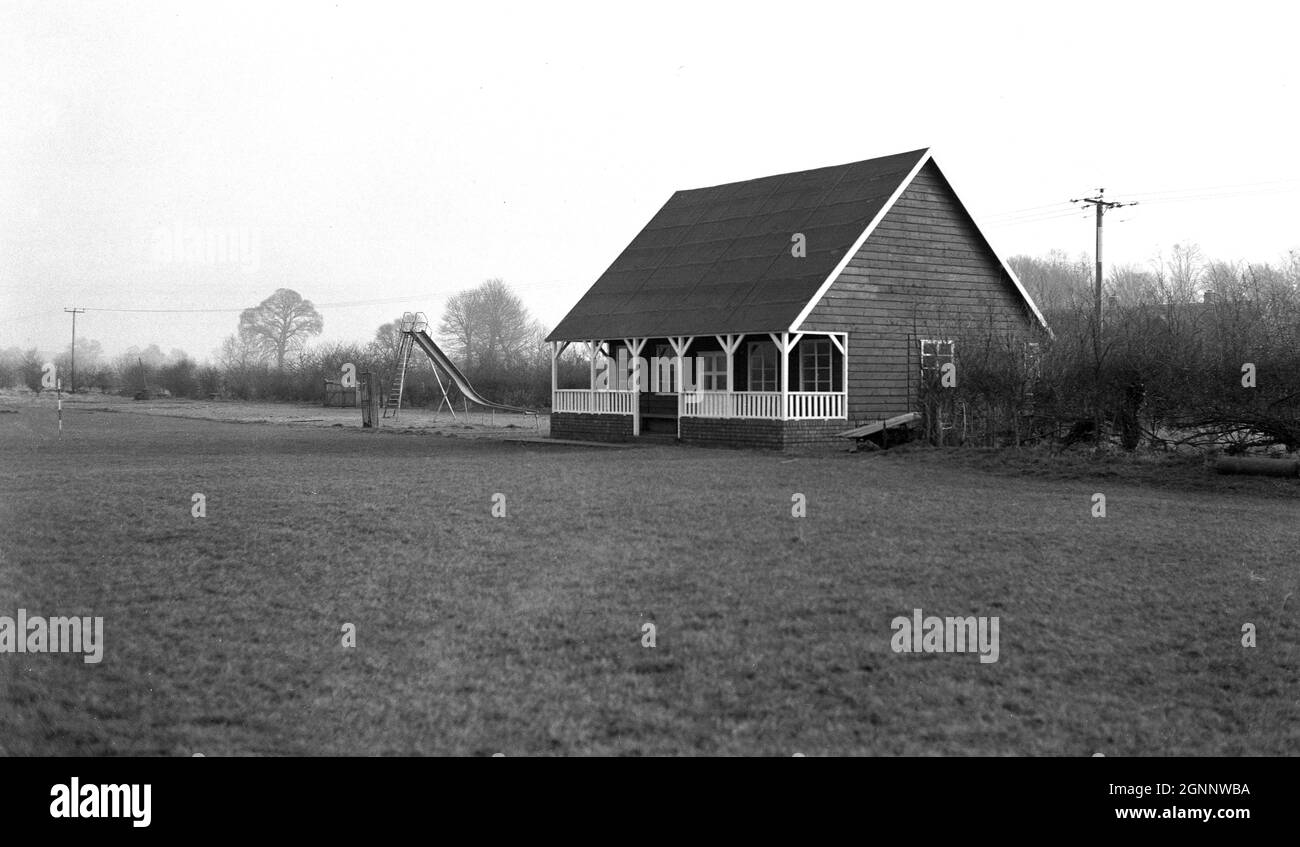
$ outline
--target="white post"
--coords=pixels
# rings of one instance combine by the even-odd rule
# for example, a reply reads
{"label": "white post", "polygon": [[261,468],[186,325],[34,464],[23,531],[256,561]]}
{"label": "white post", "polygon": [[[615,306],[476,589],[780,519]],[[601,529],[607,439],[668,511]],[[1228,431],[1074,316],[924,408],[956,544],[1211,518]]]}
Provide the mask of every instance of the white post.
{"label": "white post", "polygon": [[[674,353],[676,391],[677,397],[677,438],[681,438],[681,421],[684,404],[685,389],[684,374],[684,353],[694,338],[685,336],[673,337],[668,338]],[[698,375],[693,374],[693,390],[698,391]]]}
{"label": "white post", "polygon": [[646,343],[646,338],[638,339],[629,338],[623,340],[630,353],[632,370],[631,383],[633,410],[633,437],[640,437],[640,396],[642,389],[641,383],[642,373],[637,360],[640,357]]}
{"label": "white post", "polygon": [[780,358],[779,363],[781,380],[780,384],[781,396],[781,420],[789,420],[789,332],[782,332],[779,347]]}
{"label": "white post", "polygon": [[847,347],[848,339],[848,333],[842,334],[842,347],[841,351],[842,359],[842,374],[841,391],[843,407],[842,411],[846,421],[849,417],[848,408],[848,386],[849,360]]}
{"label": "white post", "polygon": [[726,410],[726,417],[733,417],[735,413],[734,358],[734,353],[743,337],[729,334],[726,337],[727,371],[726,375],[728,396]]}
{"label": "white post", "polygon": [[557,369],[558,351],[558,342],[551,342],[551,369],[552,391],[552,411],[554,409],[558,387]]}

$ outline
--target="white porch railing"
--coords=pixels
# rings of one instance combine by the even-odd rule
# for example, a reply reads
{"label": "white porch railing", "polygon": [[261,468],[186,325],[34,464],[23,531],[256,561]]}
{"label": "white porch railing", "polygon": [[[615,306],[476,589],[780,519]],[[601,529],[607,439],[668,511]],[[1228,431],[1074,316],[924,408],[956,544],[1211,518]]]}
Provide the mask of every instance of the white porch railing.
{"label": "white porch railing", "polygon": [[789,392],[788,399],[787,419],[797,420],[804,419],[829,419],[846,417],[846,394],[842,392]]}
{"label": "white porch railing", "polygon": [[[680,397],[680,414],[684,417],[781,419],[781,391],[743,392],[698,391],[683,393]],[[556,412],[630,415],[635,414],[638,392],[577,389],[553,391],[552,411]],[[846,394],[842,392],[789,392],[786,419],[791,420],[816,419],[834,419],[846,417]]]}
{"label": "white porch railing", "polygon": [[637,392],[577,389],[553,391],[552,411],[557,412],[631,415],[636,411]]}
{"label": "white porch railing", "polygon": [[697,391],[683,393],[681,397],[681,415],[687,417],[726,418],[756,418],[779,419],[781,406],[781,392],[741,392]]}
{"label": "white porch railing", "polygon": [[[681,415],[685,417],[781,419],[781,392],[734,392],[700,391],[686,393],[681,396]],[[843,418],[846,414],[846,396],[844,392],[790,392],[788,399],[788,412],[785,418],[793,420],[806,419]]]}

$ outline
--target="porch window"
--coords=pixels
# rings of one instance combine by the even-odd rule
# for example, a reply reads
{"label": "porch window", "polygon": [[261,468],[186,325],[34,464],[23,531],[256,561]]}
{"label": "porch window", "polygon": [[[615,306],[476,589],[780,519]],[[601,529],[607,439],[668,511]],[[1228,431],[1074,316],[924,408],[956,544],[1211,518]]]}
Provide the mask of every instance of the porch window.
{"label": "porch window", "polygon": [[699,386],[701,390],[710,391],[727,391],[727,355],[719,350],[700,353],[699,360],[701,371],[699,377]]}
{"label": "porch window", "polygon": [[830,339],[805,339],[800,346],[800,391],[829,392],[833,390],[832,347]]}
{"label": "porch window", "polygon": [[955,344],[953,340],[923,339],[920,343],[921,375],[923,382],[940,379],[942,366],[954,362]]}
{"label": "porch window", "polygon": [[778,391],[778,372],[777,367],[779,358],[775,344],[769,341],[750,342],[747,349],[748,353],[748,391]]}

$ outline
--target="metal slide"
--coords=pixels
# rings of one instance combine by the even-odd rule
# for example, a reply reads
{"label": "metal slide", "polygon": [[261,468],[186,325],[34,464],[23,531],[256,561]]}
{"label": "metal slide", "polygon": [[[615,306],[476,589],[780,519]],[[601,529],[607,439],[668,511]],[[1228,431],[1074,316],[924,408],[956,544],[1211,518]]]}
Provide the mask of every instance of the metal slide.
{"label": "metal slide", "polygon": [[463,394],[472,402],[485,407],[507,411],[535,415],[536,411],[527,409],[494,403],[483,398],[474,388],[457,367],[434,342],[425,330],[419,329],[408,333],[437,367],[441,369],[452,379]]}

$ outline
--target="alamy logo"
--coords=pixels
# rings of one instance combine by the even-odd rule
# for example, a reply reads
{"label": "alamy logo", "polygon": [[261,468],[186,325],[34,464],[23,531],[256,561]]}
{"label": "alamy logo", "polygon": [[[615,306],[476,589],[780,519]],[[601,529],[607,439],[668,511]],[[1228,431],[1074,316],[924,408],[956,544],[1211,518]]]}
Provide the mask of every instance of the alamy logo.
{"label": "alamy logo", "polygon": [[975,617],[977,616],[940,618],[936,616],[922,617],[922,609],[914,609],[912,618],[900,616],[893,619],[891,627],[895,632],[890,642],[895,653],[978,652],[980,663],[993,663],[999,660],[999,617]]}
{"label": "alamy logo", "polygon": [[97,664],[103,659],[103,617],[54,617],[28,616],[26,609],[19,609],[16,619],[8,616],[0,616],[0,653],[46,653],[65,652],[84,653],[83,662]]}
{"label": "alamy logo", "polygon": [[703,388],[706,369],[706,358],[671,355],[646,358],[639,356],[629,358],[627,348],[619,348],[617,366],[605,359],[598,360],[595,365],[595,390],[609,390],[651,392],[679,390],[687,394]]}
{"label": "alamy logo", "polygon": [[155,266],[180,264],[220,266],[234,266],[248,273],[255,273],[259,267],[260,240],[258,232],[248,227],[218,226],[192,226],[177,224],[171,227],[160,227],[152,233],[152,258]]}
{"label": "alamy logo", "polygon": [[50,806],[50,816],[56,818],[131,818],[135,827],[149,827],[151,820],[151,785],[119,784],[80,784],[80,780],[74,776],[68,784],[57,784],[51,787],[50,796],[54,798]]}

